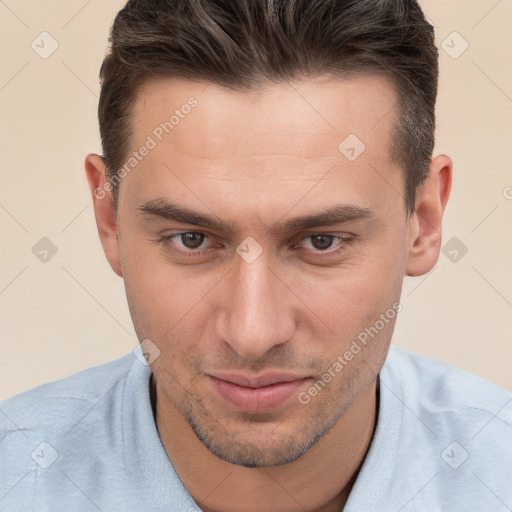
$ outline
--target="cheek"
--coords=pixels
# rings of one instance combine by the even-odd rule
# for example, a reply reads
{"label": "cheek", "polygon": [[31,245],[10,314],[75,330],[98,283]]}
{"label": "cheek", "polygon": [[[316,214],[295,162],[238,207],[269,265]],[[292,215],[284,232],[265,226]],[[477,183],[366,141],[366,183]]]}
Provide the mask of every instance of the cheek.
{"label": "cheek", "polygon": [[[330,361],[335,361],[337,357],[351,351],[348,357],[355,360],[349,364],[353,369],[358,367],[379,368],[382,354],[391,338],[396,317],[403,276],[400,264],[400,251],[396,246],[391,250],[367,250],[361,257],[352,259],[349,265],[330,270],[321,278],[319,274],[310,276],[304,280],[300,294],[304,301],[322,320],[317,330],[311,335],[322,343],[317,348],[326,351],[326,358]],[[323,325],[329,326],[328,331]]]}
{"label": "cheek", "polygon": [[143,247],[137,250],[137,245],[126,240],[123,252],[123,275],[128,303],[137,332],[142,331],[144,337],[156,336],[159,323],[155,321],[165,315],[172,321],[172,316],[181,291],[180,283],[176,281],[176,276],[171,272],[172,268],[166,269],[158,262],[150,256],[150,252]]}
{"label": "cheek", "polygon": [[139,339],[150,338],[163,348],[171,342],[175,345],[180,340],[179,347],[186,348],[181,340],[196,340],[199,331],[205,327],[205,319],[211,318],[211,312],[207,310],[209,294],[213,292],[219,277],[206,273],[193,276],[189,270],[163,263],[149,253],[139,255],[134,251],[125,255],[125,266],[123,270],[127,299],[135,328]]}
{"label": "cheek", "polygon": [[368,259],[364,264],[356,264],[324,273],[321,277],[319,275],[303,276],[301,281],[297,281],[296,287],[297,293],[308,307],[313,311],[338,335],[345,336],[354,334],[358,329],[367,325],[393,305],[399,296],[402,277],[398,272],[397,268],[390,265],[384,265],[382,261]]}

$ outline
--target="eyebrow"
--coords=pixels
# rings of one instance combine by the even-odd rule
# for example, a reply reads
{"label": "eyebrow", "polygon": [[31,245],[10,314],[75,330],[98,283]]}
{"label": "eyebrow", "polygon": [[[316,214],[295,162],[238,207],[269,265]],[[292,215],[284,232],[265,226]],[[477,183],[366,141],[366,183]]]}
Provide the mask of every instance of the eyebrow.
{"label": "eyebrow", "polygon": [[[275,235],[325,226],[331,226],[343,223],[375,218],[375,211],[370,208],[353,205],[345,205],[341,204],[330,208],[324,211],[310,215],[299,216],[285,221],[278,222],[270,229],[270,233]],[[179,223],[196,225],[201,227],[233,234],[236,230],[236,225],[232,223],[210,215],[195,211],[162,198],[156,198],[145,202],[136,209],[151,219],[161,219],[174,221]]]}

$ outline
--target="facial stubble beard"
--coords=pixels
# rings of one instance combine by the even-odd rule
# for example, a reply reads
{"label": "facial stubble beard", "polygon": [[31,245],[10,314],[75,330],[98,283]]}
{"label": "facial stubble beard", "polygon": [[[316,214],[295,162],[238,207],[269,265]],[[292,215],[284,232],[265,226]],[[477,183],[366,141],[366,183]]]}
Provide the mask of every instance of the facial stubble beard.
{"label": "facial stubble beard", "polygon": [[[336,398],[341,390],[336,390],[329,395],[329,399],[325,402],[319,402],[318,408],[310,414],[311,421],[304,423],[297,432],[287,432],[279,429],[291,413],[285,416],[270,432],[265,438],[267,442],[257,444],[246,438],[241,440],[242,435],[248,436],[245,432],[229,430],[217,419],[208,412],[200,396],[187,392],[187,398],[179,404],[172,400],[176,408],[181,414],[202,444],[215,456],[227,462],[240,466],[250,468],[278,466],[290,463],[298,459],[309,450],[333,428],[362,392],[353,398],[351,402],[340,407],[334,403]],[[245,426],[265,423],[272,416],[259,413],[239,413],[239,418]],[[378,416],[378,399],[379,395],[377,386],[376,402],[377,406],[375,421]],[[298,407],[307,407],[302,404]],[[155,404],[153,411],[155,415]]]}

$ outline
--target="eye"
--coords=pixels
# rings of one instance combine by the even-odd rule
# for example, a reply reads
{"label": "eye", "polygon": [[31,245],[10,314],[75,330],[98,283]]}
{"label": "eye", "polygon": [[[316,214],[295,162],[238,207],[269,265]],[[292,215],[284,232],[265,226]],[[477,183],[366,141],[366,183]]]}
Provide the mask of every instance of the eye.
{"label": "eye", "polygon": [[[314,257],[328,257],[347,249],[348,246],[356,237],[348,234],[343,236],[329,233],[313,233],[315,234],[310,234],[300,239],[300,242],[310,240],[310,247],[306,247],[307,250],[313,252]],[[335,241],[339,243],[336,245],[334,250],[329,250]],[[294,246],[295,249],[298,246]]]}
{"label": "eye", "polygon": [[[165,235],[154,241],[161,243],[165,247],[179,254],[187,257],[191,257],[203,255],[214,249],[206,248],[205,242],[208,240],[209,236],[202,232],[187,231]],[[310,246],[304,248],[316,258],[329,257],[347,249],[348,245],[355,239],[355,235],[347,235],[342,236],[338,234],[324,233],[313,233],[302,237],[298,240],[299,244],[293,244],[291,248],[294,249],[300,248],[300,243],[309,240]],[[335,241],[338,242],[334,250],[329,250]],[[220,248],[223,246],[217,243],[215,246]]]}
{"label": "eye", "polygon": [[202,233],[192,232],[181,233],[176,235],[178,242],[181,242],[186,249],[194,250],[198,249],[206,238],[206,235]]}
{"label": "eye", "polygon": [[303,239],[306,240],[310,240],[313,249],[322,251],[331,247],[336,237],[334,235],[324,234],[316,234],[314,235],[309,235]]}
{"label": "eye", "polygon": [[202,254],[209,251],[199,250],[201,247],[204,241],[208,239],[207,235],[201,232],[181,232],[163,236],[156,241],[180,254],[187,256],[193,256]]}

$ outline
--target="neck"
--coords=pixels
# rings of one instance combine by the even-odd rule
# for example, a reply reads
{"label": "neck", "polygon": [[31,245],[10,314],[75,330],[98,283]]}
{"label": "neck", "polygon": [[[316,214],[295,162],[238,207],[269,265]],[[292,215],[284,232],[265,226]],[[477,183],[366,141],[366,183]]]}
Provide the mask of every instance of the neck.
{"label": "neck", "polygon": [[363,392],[331,430],[300,458],[290,463],[279,466],[248,468],[229,463],[213,455],[201,442],[181,414],[159,389],[153,374],[151,381],[152,403],[158,429],[165,449],[181,481],[198,506],[205,512],[238,512],[242,510],[253,512],[264,510],[268,512],[290,512],[302,509],[318,512],[338,512],[343,509],[366,455],[374,433],[378,411],[378,395],[375,381]]}

